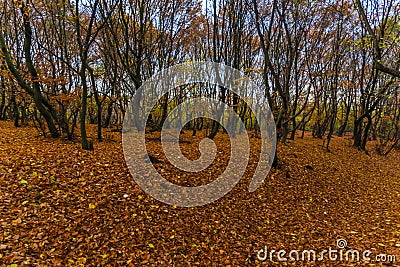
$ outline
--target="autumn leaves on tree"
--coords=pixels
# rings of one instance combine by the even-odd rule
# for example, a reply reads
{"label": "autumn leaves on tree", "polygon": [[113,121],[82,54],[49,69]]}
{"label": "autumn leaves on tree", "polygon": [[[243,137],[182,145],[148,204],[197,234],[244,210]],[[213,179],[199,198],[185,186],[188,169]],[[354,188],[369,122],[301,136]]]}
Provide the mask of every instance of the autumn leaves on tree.
{"label": "autumn leaves on tree", "polygon": [[[1,74],[1,119],[14,119],[16,125],[32,121],[41,134],[56,137],[62,135],[70,139],[76,137],[75,128],[79,125],[82,148],[93,149],[85,130],[87,123],[97,123],[97,139],[102,140],[102,128],[114,125],[120,130],[130,99],[145,80],[164,68],[189,60],[206,60],[224,63],[242,71],[265,87],[265,95],[275,117],[279,140],[293,139],[297,130],[312,131],[315,138],[326,138],[325,146],[329,148],[330,140],[335,133],[340,136],[351,132],[356,147],[365,150],[367,141],[371,138],[380,140],[383,155],[397,145],[399,138],[398,80],[399,76],[399,4],[395,1],[334,1],[330,2],[300,1],[207,1],[200,3],[193,1],[109,1],[95,0],[91,1],[30,1],[2,2],[0,44],[2,56]],[[185,99],[184,89],[176,88],[161,98],[153,114],[153,122],[161,126],[170,110]],[[250,121],[251,115],[237,96],[224,88],[215,88],[210,96],[226,102],[245,120]],[[209,137],[214,138],[220,127],[216,122],[196,124],[211,129]],[[247,127],[256,129],[251,121]],[[137,103],[133,108],[140,109]]]}

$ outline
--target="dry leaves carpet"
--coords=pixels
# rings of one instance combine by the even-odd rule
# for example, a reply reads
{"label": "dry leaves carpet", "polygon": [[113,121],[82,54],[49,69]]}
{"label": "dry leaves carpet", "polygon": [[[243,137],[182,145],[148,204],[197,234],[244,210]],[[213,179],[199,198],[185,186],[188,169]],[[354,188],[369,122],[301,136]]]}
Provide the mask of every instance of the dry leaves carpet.
{"label": "dry leaves carpet", "polygon": [[[300,261],[279,262],[266,260],[261,262],[257,258],[257,251],[266,247],[271,250],[296,250],[313,249],[319,252],[330,247],[335,250],[337,238],[346,239],[349,248],[361,251],[368,249],[376,255],[382,253],[396,256],[400,262],[400,153],[396,151],[385,158],[374,154],[368,155],[351,147],[351,139],[334,137],[330,153],[321,146],[322,141],[307,137],[279,146],[280,167],[271,171],[263,185],[253,193],[248,193],[247,188],[257,162],[258,138],[251,138],[252,154],[246,175],[228,195],[209,205],[192,208],[181,208],[160,203],[144,193],[131,178],[124,161],[119,133],[106,133],[106,141],[94,143],[95,151],[81,151],[79,143],[36,137],[37,132],[31,127],[15,128],[8,122],[0,122],[0,266],[248,266],[383,266],[380,262],[350,261],[336,262],[325,260],[320,262]],[[149,134],[147,145],[159,162],[154,166],[169,180],[182,185],[197,185],[209,183],[221,173],[229,159],[229,141],[223,133],[216,136],[218,151],[214,164],[197,176],[181,173],[164,161],[157,133]],[[188,157],[193,159],[199,156],[196,146],[202,136],[194,137],[188,132],[182,135],[182,148]],[[393,262],[386,265],[398,266]]]}

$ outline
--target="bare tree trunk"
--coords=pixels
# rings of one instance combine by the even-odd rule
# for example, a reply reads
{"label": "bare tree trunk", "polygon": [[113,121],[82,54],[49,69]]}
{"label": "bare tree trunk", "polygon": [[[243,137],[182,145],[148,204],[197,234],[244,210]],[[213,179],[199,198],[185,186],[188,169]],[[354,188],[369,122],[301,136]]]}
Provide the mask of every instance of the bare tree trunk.
{"label": "bare tree trunk", "polygon": [[34,66],[31,54],[32,32],[31,26],[29,20],[29,14],[26,12],[24,3],[21,3],[20,9],[23,15],[24,35],[24,43],[23,52],[24,50],[26,64],[32,80],[32,87],[27,84],[24,80],[19,72],[15,67],[12,61],[9,53],[7,49],[6,44],[3,33],[0,30],[0,47],[3,53],[4,58],[9,69],[13,75],[16,79],[19,85],[30,94],[33,98],[36,106],[39,111],[45,120],[52,137],[56,138],[60,136],[60,134],[55,124],[55,119],[50,111],[52,108],[50,104],[43,96],[41,92],[40,86],[40,82],[38,80],[38,74]]}
{"label": "bare tree trunk", "polygon": [[5,105],[6,96],[5,91],[6,90],[4,82],[3,77],[0,77],[2,86],[1,98],[0,109],[0,120],[4,120],[5,119],[4,115]]}

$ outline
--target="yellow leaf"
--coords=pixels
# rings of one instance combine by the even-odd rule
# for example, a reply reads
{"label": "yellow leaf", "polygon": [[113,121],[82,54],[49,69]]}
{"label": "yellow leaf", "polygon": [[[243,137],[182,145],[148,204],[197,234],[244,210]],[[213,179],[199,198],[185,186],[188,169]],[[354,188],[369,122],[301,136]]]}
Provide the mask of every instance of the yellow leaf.
{"label": "yellow leaf", "polygon": [[104,259],[108,257],[108,255],[106,254],[104,254],[100,256]]}
{"label": "yellow leaf", "polygon": [[154,248],[154,245],[153,244],[149,244],[147,245],[151,248]]}
{"label": "yellow leaf", "polygon": [[90,203],[89,205],[89,209],[93,209],[97,206],[94,204]]}
{"label": "yellow leaf", "polygon": [[386,246],[382,243],[378,243],[379,246],[384,247]]}
{"label": "yellow leaf", "polygon": [[172,235],[171,234],[170,239],[174,239],[174,235]]}
{"label": "yellow leaf", "polygon": [[132,214],[132,218],[135,218],[137,215],[138,214]]}
{"label": "yellow leaf", "polygon": [[16,224],[20,224],[22,222],[21,218],[17,218],[17,219],[12,221],[12,223]]}

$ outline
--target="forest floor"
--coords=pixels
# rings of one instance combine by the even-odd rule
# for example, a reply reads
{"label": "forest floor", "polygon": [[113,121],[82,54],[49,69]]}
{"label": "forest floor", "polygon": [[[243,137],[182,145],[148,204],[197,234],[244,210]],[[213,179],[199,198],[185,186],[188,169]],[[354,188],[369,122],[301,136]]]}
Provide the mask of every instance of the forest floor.
{"label": "forest floor", "polygon": [[[247,188],[257,161],[257,138],[251,138],[252,153],[245,176],[232,191],[217,201],[201,207],[183,208],[164,204],[147,195],[135,184],[125,164],[120,133],[105,132],[106,140],[94,143],[95,151],[81,151],[79,142],[38,137],[35,129],[30,127],[14,128],[10,122],[0,122],[0,266],[257,266],[400,266],[400,151],[394,151],[387,157],[375,155],[372,141],[369,155],[353,148],[348,137],[333,137],[330,152],[322,147],[322,141],[306,134],[305,138],[278,145],[280,168],[271,170],[263,185],[254,192],[249,194]],[[183,185],[195,185],[207,183],[220,173],[225,161],[229,160],[229,141],[224,134],[217,134],[216,141],[220,154],[208,175],[203,175],[198,179],[176,175],[167,163],[154,164],[172,180]],[[267,247],[268,252],[284,249],[288,253],[294,249],[300,252],[300,261],[279,262],[276,251],[271,260],[259,261],[257,252]],[[322,261],[301,261],[302,250],[315,250],[319,259],[322,252],[329,249],[338,250],[336,262],[325,253]],[[340,259],[340,253],[345,253],[346,249],[338,249],[338,239],[348,242],[345,248],[360,251],[360,261]],[[187,157],[198,158],[198,151],[189,148],[200,140],[201,134],[193,138],[189,132],[184,134]],[[159,143],[155,132],[147,145],[154,148],[154,155],[158,155]],[[378,254],[386,254],[386,263],[376,261]],[[370,249],[369,260],[362,260],[362,252]]]}

